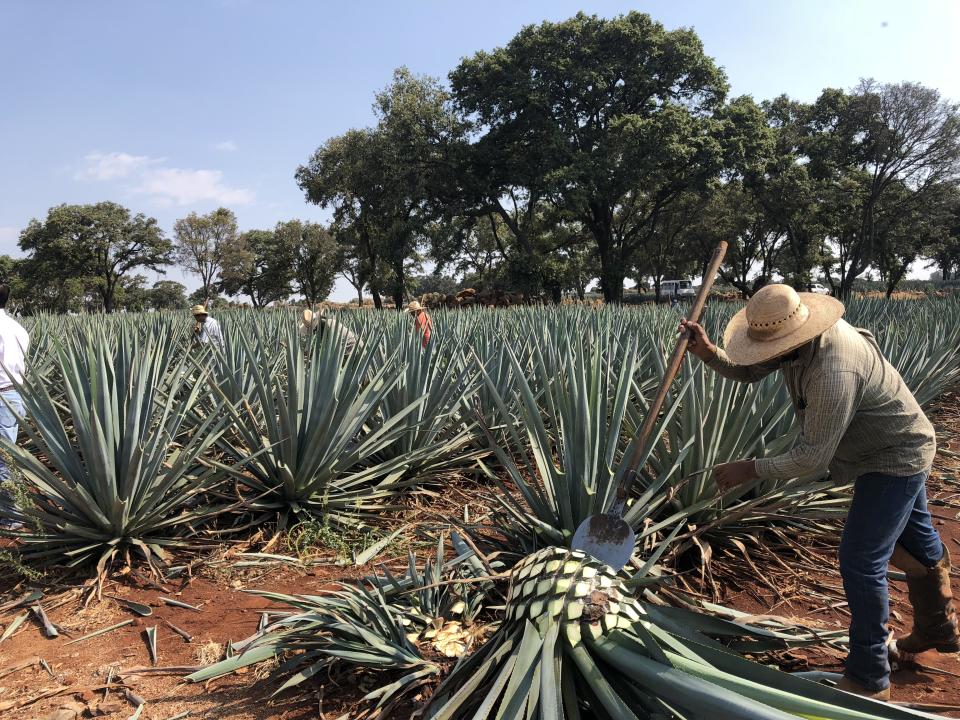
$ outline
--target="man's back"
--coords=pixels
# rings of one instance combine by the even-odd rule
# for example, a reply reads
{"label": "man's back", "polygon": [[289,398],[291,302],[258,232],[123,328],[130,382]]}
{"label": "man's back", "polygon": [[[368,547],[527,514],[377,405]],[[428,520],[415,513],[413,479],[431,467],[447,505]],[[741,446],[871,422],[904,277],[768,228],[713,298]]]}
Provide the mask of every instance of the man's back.
{"label": "man's back", "polygon": [[[837,479],[848,480],[873,471],[906,477],[929,468],[935,452],[935,435],[933,427],[897,371],[883,356],[871,333],[840,321],[803,349],[796,358],[782,365],[784,380],[793,400],[802,429],[801,444],[805,438],[818,435],[820,429],[839,424],[840,437],[828,466]],[[850,408],[847,418],[812,412],[806,407],[821,407],[820,399],[828,404],[839,398],[847,398],[849,402],[837,405]]]}

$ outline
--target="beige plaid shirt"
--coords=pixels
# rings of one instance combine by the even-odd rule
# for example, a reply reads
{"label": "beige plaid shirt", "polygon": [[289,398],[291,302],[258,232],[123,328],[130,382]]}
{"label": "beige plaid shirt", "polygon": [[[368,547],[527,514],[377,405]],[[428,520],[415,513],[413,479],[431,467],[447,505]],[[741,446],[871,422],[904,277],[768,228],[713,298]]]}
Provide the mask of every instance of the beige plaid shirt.
{"label": "beige plaid shirt", "polygon": [[897,476],[909,476],[930,469],[936,449],[934,429],[897,371],[882,355],[871,333],[840,320],[820,337],[800,348],[797,356],[783,361],[750,366],[735,366],[721,348],[707,365],[722,375],[741,382],[754,382],[779,369],[790,393],[800,426],[800,435],[793,448],[785,454],[756,460],[756,472],[763,479],[784,479],[811,474],[828,468],[834,477],[844,482],[868,473],[882,473]]}

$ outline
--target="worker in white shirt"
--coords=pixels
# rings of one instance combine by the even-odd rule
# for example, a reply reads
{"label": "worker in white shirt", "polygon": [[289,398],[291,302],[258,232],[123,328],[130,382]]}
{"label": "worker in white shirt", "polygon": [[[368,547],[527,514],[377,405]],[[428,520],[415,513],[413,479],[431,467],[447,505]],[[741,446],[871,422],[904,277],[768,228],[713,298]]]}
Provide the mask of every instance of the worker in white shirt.
{"label": "worker in white shirt", "polygon": [[[16,443],[19,428],[18,419],[24,415],[24,406],[18,389],[24,378],[26,353],[29,343],[29,334],[17,321],[6,313],[5,308],[11,291],[7,284],[0,284],[0,397],[0,434],[7,442]],[[15,530],[23,527],[22,523],[17,519],[18,515],[11,493],[6,485],[10,478],[10,472],[4,460],[0,457],[0,529]]]}
{"label": "worker in white shirt", "polygon": [[221,330],[218,322],[214,319],[210,317],[204,305],[195,305],[192,310],[195,321],[193,333],[193,341],[195,345],[215,344],[219,347],[223,348],[223,339]]}

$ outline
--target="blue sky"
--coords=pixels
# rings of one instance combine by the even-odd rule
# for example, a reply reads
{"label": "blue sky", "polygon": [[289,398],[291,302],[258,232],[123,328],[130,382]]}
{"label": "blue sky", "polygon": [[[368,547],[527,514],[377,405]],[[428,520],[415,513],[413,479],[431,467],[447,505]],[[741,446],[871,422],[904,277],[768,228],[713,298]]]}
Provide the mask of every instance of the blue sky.
{"label": "blue sky", "polygon": [[[813,99],[824,86],[851,87],[863,76],[885,81],[918,81],[960,101],[960,3],[953,0],[698,0],[637,3],[563,0],[356,2],[217,0],[122,1],[0,0],[0,253],[17,254],[17,233],[32,217],[42,217],[51,205],[111,200],[156,217],[169,233],[175,218],[225,205],[236,212],[242,229],[267,228],[286,218],[327,219],[325,210],[306,204],[293,179],[294,170],[326,138],[372,122],[372,94],[387,84],[393,69],[406,64],[413,72],[444,77],[461,57],[506,43],[524,24],[563,19],[580,10],[609,17],[633,9],[647,12],[668,27],[692,26],[730,78],[733,94],[750,94],[761,100],[784,92],[801,99]],[[353,292],[341,281],[333,297],[350,298]]]}

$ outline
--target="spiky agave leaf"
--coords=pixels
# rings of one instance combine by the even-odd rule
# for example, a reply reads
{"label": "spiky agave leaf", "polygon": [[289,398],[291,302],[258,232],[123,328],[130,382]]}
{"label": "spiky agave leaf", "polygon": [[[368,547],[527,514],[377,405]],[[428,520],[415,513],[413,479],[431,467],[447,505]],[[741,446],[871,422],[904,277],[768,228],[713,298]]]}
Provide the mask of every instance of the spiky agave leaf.
{"label": "spiky agave leaf", "polygon": [[243,650],[241,654],[221,661],[188,676],[188,680],[202,682],[278,656],[283,662],[271,673],[280,682],[274,694],[293,689],[335,665],[389,671],[391,677],[364,697],[368,707],[355,717],[387,717],[396,706],[425,685],[433,683],[442,671],[441,665],[427,658],[420,648],[424,631],[462,615],[456,604],[472,593],[480,593],[476,585],[457,583],[458,578],[470,577],[479,571],[464,554],[451,561],[443,561],[445,544],[441,539],[436,557],[428,558],[421,569],[412,555],[407,573],[399,578],[389,573],[373,576],[355,584],[342,583],[320,595],[290,595],[261,591],[252,593],[288,607],[293,611],[272,612],[271,617],[282,616],[239,645]]}
{"label": "spiky agave leaf", "polygon": [[142,340],[134,327],[122,325],[111,338],[98,329],[65,339],[56,350],[55,368],[62,380],[63,404],[57,402],[41,376],[28,375],[20,390],[29,419],[21,425],[43,459],[4,439],[5,449],[12,454],[27,492],[20,513],[29,530],[22,534],[23,554],[73,566],[96,560],[101,573],[107,562],[119,552],[137,551],[148,559],[164,556],[164,547],[179,546],[216,512],[203,499],[204,492],[222,480],[222,473],[213,471],[199,459],[220,437],[229,419],[222,413],[214,412],[201,425],[185,428],[185,418],[203,391],[202,384],[189,382],[185,370],[189,363],[175,346],[156,336]]}
{"label": "spiky agave leaf", "polygon": [[[397,364],[402,368],[400,376],[382,397],[377,413],[372,419],[373,429],[388,423],[400,413],[406,430],[377,455],[384,459],[402,457],[406,459],[407,476],[425,482],[446,473],[471,466],[486,452],[476,441],[479,431],[469,401],[478,387],[479,373],[464,350],[461,342],[454,338],[435,337],[426,347],[422,346],[420,334],[404,323],[388,329],[384,336],[385,343],[379,348],[381,361]],[[412,404],[417,404],[414,412],[408,410]]]}
{"label": "spiky agave leaf", "polygon": [[[446,720],[524,717],[530,719],[586,718],[618,720],[633,718],[688,719],[714,717],[729,720],[783,720],[801,718],[831,720],[880,720],[931,716],[860,698],[742,659],[706,633],[697,642],[697,630],[664,618],[659,611],[633,599],[614,571],[581,552],[552,547],[530,555],[512,569],[505,619],[495,636],[453,670],[427,704],[422,716],[431,720]],[[751,628],[739,625],[741,636],[750,636]]]}
{"label": "spiky agave leaf", "polygon": [[[507,537],[510,552],[525,552],[546,544],[567,544],[582,521],[611,507],[618,482],[628,470],[623,457],[629,454],[634,442],[622,430],[628,407],[639,392],[636,380],[638,362],[642,360],[635,337],[622,338],[601,325],[596,335],[564,334],[552,340],[531,339],[531,367],[525,370],[511,353],[519,404],[514,418],[509,401],[501,397],[490,376],[485,376],[488,391],[496,404],[509,442],[498,443],[492,433],[488,436],[500,467],[490,474],[504,491],[497,497],[503,511],[496,521],[497,529]],[[676,470],[687,448],[680,447],[677,462],[663,472],[635,498],[625,515],[643,542],[645,521],[666,498],[659,491]],[[668,421],[680,406],[673,402],[660,424]],[[645,463],[653,446],[652,440],[641,456],[641,466]],[[506,474],[511,487],[499,480],[497,472]]]}
{"label": "spiky agave leaf", "polygon": [[399,382],[403,367],[395,362],[378,362],[374,348],[360,344],[347,354],[343,337],[329,333],[312,339],[302,348],[294,327],[289,326],[281,346],[285,361],[279,370],[272,363],[262,337],[243,338],[247,359],[255,360],[246,367],[249,376],[243,379],[221,378],[233,386],[224,390],[225,396],[241,392],[249,398],[238,409],[232,410],[233,434],[225,437],[219,446],[239,464],[236,468],[221,466],[254,492],[248,506],[255,510],[304,512],[323,517],[336,524],[356,524],[362,516],[386,510],[399,491],[416,483],[405,475],[410,463],[417,459],[413,453],[384,459],[377,455],[408,431],[403,420],[424,402],[424,397],[413,399],[407,407],[399,409],[392,418],[372,429],[371,425],[385,394]]}

